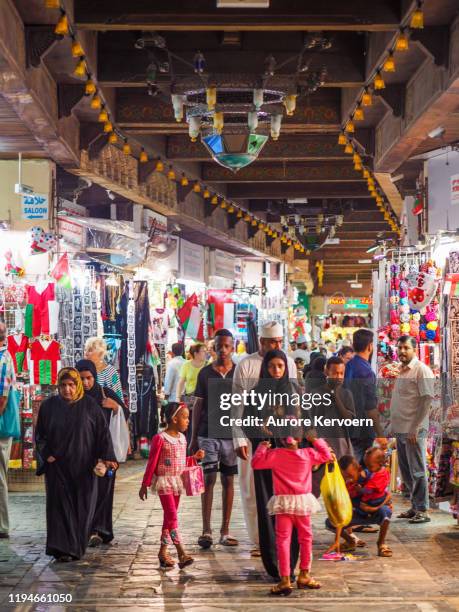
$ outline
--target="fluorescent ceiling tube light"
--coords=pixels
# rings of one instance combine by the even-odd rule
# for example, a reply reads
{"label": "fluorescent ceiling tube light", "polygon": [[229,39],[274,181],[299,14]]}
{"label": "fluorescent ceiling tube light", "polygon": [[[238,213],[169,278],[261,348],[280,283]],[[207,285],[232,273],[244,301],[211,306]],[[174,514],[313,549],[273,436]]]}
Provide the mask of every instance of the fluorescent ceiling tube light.
{"label": "fluorescent ceiling tube light", "polygon": [[372,253],[376,251],[379,247],[379,244],[376,244],[370,247],[365,251],[368,253]]}
{"label": "fluorescent ceiling tube light", "polygon": [[363,287],[362,283],[358,283],[352,282],[354,283],[351,283],[350,287],[352,288],[359,289]]}
{"label": "fluorescent ceiling tube light", "polygon": [[269,8],[270,0],[217,0],[217,8]]}
{"label": "fluorescent ceiling tube light", "polygon": [[432,130],[428,133],[429,138],[433,138],[431,139],[437,138],[441,138],[444,134],[446,130],[444,127],[440,126]]}
{"label": "fluorescent ceiling tube light", "polygon": [[357,263],[362,264],[370,264],[372,263],[372,259],[361,259],[357,261],[359,262]]}

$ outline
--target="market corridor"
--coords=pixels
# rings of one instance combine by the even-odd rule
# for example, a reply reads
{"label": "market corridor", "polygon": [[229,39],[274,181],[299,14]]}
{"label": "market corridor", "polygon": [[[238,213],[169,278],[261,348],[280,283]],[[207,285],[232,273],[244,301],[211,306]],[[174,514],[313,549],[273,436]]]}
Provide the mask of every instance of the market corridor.
{"label": "market corridor", "polygon": [[[209,551],[201,552],[195,544],[199,529],[199,498],[182,498],[181,526],[188,549],[195,557],[195,564],[183,571],[159,572],[157,557],[157,546],[162,518],[158,499],[153,497],[143,504],[137,496],[143,465],[138,461],[123,466],[117,485],[114,514],[115,544],[99,549],[89,549],[84,560],[69,564],[56,564],[44,555],[44,493],[11,493],[10,504],[13,527],[10,541],[0,541],[0,609],[35,610],[61,610],[60,604],[10,604],[10,594],[71,594],[73,599],[64,609],[91,610],[227,610],[260,610],[269,605],[289,610],[319,610],[327,612],[339,608],[340,612],[354,611],[362,607],[374,611],[451,611],[459,609],[459,533],[447,512],[433,511],[431,524],[414,526],[395,519],[389,541],[395,555],[391,560],[375,557],[375,536],[367,533],[362,536],[369,544],[354,562],[323,562],[316,560],[331,538],[323,528],[323,513],[314,516],[315,532],[313,573],[323,584],[320,591],[295,592],[288,598],[273,601],[268,594],[271,585],[266,579],[260,561],[251,558],[237,495],[232,532],[242,543],[234,549],[215,546]],[[218,529],[220,509],[216,503],[214,529]]]}

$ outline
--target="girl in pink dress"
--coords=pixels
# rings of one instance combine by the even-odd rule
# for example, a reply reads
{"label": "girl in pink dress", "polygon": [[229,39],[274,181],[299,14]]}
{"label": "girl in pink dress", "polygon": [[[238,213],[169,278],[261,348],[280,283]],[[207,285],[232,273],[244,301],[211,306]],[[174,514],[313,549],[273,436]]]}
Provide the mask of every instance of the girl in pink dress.
{"label": "girl in pink dress", "polygon": [[305,437],[313,444],[313,448],[298,448],[302,437],[296,438],[290,436],[281,440],[283,447],[271,449],[269,440],[260,443],[252,459],[252,469],[272,469],[274,494],[268,502],[268,511],[275,516],[276,544],[280,581],[270,592],[274,595],[290,595],[292,588],[290,580],[290,545],[293,528],[297,530],[298,540],[300,547],[300,572],[296,583],[299,589],[311,588],[316,589],[322,585],[309,575],[312,553],[312,541],[311,514],[320,509],[320,505],[312,492],[312,467],[332,460],[333,456],[326,442],[316,438],[314,433],[310,433]]}
{"label": "girl in pink dress", "polygon": [[[186,452],[187,446],[186,439],[183,434],[189,426],[189,411],[185,404],[171,403],[166,408],[167,427],[164,431],[155,435],[152,439],[149,457],[139,495],[142,500],[147,499],[147,491],[150,486],[151,491],[158,494],[164,513],[160,550],[158,556],[162,568],[166,569],[174,567],[175,563],[168,553],[168,546],[171,542],[175,545],[178,555],[180,569],[193,563],[194,559],[186,553],[182,546],[178,528],[178,508],[183,486],[181,475],[186,466]],[[198,450],[193,457],[197,460],[201,460],[204,456],[204,450]]]}

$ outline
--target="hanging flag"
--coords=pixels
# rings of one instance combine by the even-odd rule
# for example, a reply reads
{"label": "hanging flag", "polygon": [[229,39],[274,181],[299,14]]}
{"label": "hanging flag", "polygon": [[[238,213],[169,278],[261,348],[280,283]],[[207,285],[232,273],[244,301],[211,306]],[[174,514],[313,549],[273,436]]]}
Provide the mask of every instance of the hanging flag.
{"label": "hanging flag", "polygon": [[64,253],[58,261],[51,273],[51,276],[56,280],[57,284],[65,288],[70,289],[71,287],[71,282],[70,269],[68,259],[68,254]]}
{"label": "hanging flag", "polygon": [[176,311],[176,316],[187,336],[193,339],[197,339],[200,334],[201,320],[201,314],[198,299],[195,293],[187,299],[181,308]]}

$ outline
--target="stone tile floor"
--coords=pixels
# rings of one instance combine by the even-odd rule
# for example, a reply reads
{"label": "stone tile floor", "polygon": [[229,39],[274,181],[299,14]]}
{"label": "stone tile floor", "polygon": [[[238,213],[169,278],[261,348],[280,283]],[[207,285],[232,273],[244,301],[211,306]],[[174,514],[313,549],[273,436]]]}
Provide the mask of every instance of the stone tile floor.
{"label": "stone tile floor", "polygon": [[[404,521],[394,520],[389,540],[395,556],[391,560],[376,557],[375,534],[362,535],[368,543],[356,562],[322,562],[317,559],[330,541],[330,534],[323,529],[323,514],[316,515],[313,574],[322,581],[323,587],[320,591],[294,592],[289,598],[273,599],[267,595],[271,584],[265,575],[260,561],[251,558],[237,494],[232,531],[241,541],[239,548],[227,548],[217,545],[203,553],[195,543],[200,531],[200,500],[195,498],[182,498],[180,526],[188,551],[195,555],[195,564],[182,571],[175,569],[166,573],[159,570],[157,559],[158,540],[162,516],[158,499],[150,496],[146,503],[139,500],[137,493],[143,470],[143,462],[131,462],[123,466],[117,482],[114,517],[116,538],[112,546],[89,550],[84,560],[62,565],[52,562],[44,553],[45,529],[43,492],[10,494],[12,529],[10,541],[0,540],[0,609],[59,611],[66,609],[90,611],[99,610],[144,610],[218,612],[272,609],[352,612],[364,609],[380,612],[449,612],[459,609],[459,533],[451,516],[438,510],[432,513],[432,523],[412,527]],[[72,604],[10,604],[10,594],[60,594],[71,594]],[[214,528],[218,534],[220,511],[218,491],[215,501]],[[397,508],[405,505],[398,499]]]}

